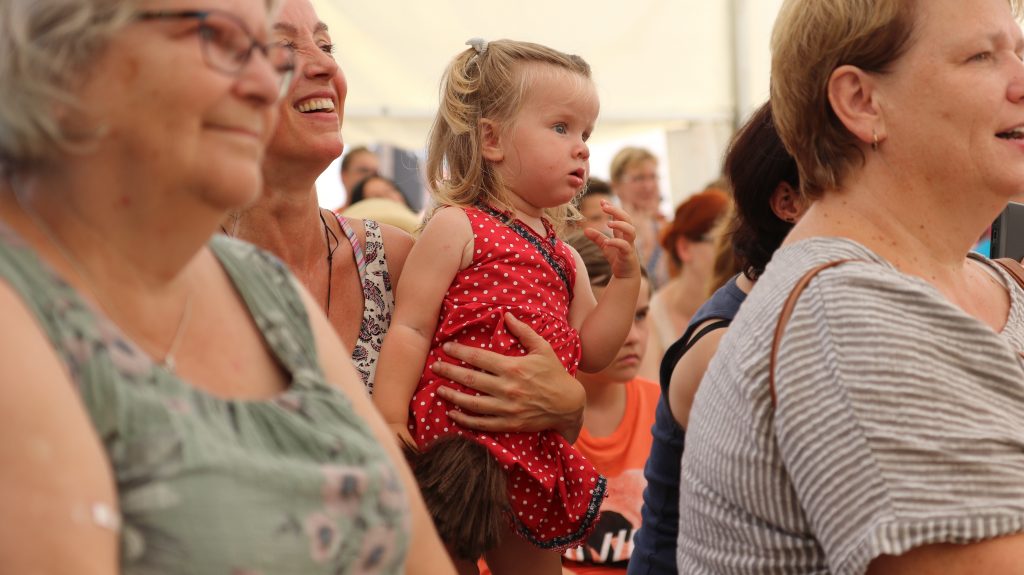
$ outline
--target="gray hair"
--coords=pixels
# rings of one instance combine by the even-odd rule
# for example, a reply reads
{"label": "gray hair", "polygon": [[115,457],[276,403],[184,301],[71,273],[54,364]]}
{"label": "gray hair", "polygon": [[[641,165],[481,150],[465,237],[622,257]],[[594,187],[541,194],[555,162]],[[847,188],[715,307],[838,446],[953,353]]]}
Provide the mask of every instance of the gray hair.
{"label": "gray hair", "polygon": [[[138,0],[1,0],[0,5],[0,103],[0,175],[37,169],[53,157],[53,150],[73,150],[94,140],[100,132],[94,129],[85,133],[73,133],[62,123],[62,117],[81,117],[84,111],[75,91],[108,44],[113,35],[131,21],[138,8]],[[269,11],[273,14],[281,0],[264,0]]]}

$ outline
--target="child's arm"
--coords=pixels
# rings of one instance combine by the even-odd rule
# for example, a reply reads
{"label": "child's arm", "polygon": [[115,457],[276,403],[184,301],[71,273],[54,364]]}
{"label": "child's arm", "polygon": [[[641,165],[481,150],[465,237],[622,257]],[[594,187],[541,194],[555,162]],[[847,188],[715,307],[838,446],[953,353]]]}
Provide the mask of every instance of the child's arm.
{"label": "child's arm", "polygon": [[602,202],[602,209],[614,218],[609,224],[613,232],[613,237],[608,237],[594,230],[588,229],[584,232],[588,238],[599,246],[611,265],[612,277],[595,306],[586,269],[577,253],[577,271],[576,290],[570,311],[570,321],[583,317],[579,330],[582,350],[579,370],[592,373],[602,370],[610,364],[625,341],[633,322],[641,281],[641,269],[634,244],[635,230],[630,218],[625,211],[607,202]]}
{"label": "child's arm", "polygon": [[396,306],[392,321],[383,342],[374,384],[373,402],[393,431],[403,438],[409,439],[407,428],[409,404],[422,373],[437,323],[440,307],[446,292],[459,270],[466,266],[472,259],[473,231],[463,210],[447,208],[438,210],[429,221],[408,256],[395,296]]}

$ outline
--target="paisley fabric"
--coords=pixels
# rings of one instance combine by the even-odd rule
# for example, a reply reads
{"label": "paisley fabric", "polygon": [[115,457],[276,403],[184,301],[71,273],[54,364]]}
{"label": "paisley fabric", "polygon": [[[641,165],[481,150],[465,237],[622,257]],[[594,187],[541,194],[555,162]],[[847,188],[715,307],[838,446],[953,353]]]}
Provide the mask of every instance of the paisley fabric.
{"label": "paisley fabric", "polygon": [[383,240],[379,223],[373,220],[363,220],[365,232],[365,244],[361,243],[353,228],[346,218],[336,214],[340,226],[352,247],[363,290],[364,309],[357,340],[353,349],[352,360],[368,393],[372,395],[376,367],[384,336],[390,324],[395,305],[392,284],[388,270]]}

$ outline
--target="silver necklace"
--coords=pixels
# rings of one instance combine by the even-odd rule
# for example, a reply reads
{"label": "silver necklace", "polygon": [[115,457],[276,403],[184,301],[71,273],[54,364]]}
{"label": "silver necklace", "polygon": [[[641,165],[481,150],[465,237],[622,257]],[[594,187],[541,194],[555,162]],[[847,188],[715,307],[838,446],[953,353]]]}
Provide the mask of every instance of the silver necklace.
{"label": "silver necklace", "polygon": [[[108,317],[112,317],[111,308],[105,304],[100,292],[82,264],[60,240],[53,231],[38,214],[23,201],[17,192],[12,194],[21,209],[61,255],[81,279]],[[190,290],[186,297],[184,308],[173,338],[163,358],[155,364],[169,373],[174,373],[176,365],[175,356],[180,346],[187,328],[191,313],[192,293]]]}

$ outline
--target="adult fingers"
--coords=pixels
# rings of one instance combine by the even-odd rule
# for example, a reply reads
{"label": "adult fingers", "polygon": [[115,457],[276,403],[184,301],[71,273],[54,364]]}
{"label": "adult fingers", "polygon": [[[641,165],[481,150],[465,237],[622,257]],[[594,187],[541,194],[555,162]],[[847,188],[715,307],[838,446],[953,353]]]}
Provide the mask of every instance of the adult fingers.
{"label": "adult fingers", "polygon": [[521,431],[522,427],[519,423],[512,419],[503,417],[474,416],[455,410],[448,412],[448,417],[461,426],[481,432],[500,433],[512,433]]}
{"label": "adult fingers", "polygon": [[544,338],[539,335],[527,324],[517,319],[512,313],[505,312],[505,325],[509,332],[517,338],[529,354],[550,354],[553,358],[554,352],[551,346]]}
{"label": "adult fingers", "polygon": [[504,402],[495,397],[484,395],[478,395],[467,393],[448,387],[442,385],[438,387],[437,392],[441,397],[455,406],[463,410],[467,410],[485,416],[506,416],[510,414]]}
{"label": "adult fingers", "polygon": [[446,362],[432,367],[437,374],[481,390],[487,391],[478,387],[476,381],[468,384],[467,379],[481,380],[480,371],[492,373],[501,373],[507,363],[505,355],[476,347],[450,342],[444,344],[443,349],[449,356],[465,362],[477,370],[460,367]]}

